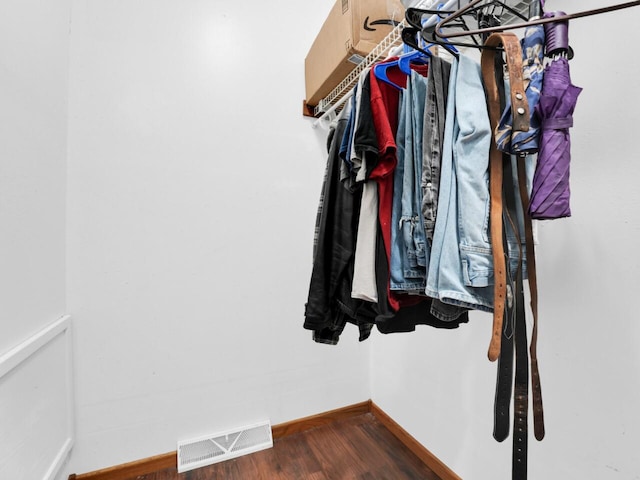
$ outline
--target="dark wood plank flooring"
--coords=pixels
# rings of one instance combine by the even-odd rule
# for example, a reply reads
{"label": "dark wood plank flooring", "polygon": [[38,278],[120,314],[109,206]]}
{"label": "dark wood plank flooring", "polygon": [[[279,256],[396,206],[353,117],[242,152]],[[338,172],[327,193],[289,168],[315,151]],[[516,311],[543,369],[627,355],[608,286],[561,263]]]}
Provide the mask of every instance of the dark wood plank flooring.
{"label": "dark wood plank flooring", "polygon": [[441,480],[372,415],[369,413],[337,421],[331,424],[275,440],[273,448],[180,474],[173,468],[131,478],[131,480],[405,480]]}

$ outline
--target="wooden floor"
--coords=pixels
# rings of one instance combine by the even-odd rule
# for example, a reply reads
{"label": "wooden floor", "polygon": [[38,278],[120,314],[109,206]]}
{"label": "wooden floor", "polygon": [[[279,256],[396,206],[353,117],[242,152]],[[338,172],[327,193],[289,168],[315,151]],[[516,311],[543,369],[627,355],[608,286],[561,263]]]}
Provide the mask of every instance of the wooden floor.
{"label": "wooden floor", "polygon": [[429,469],[372,415],[368,413],[335,422],[331,424],[275,440],[273,448],[180,474],[174,468],[134,477],[129,480],[405,480],[441,480],[438,476]]}

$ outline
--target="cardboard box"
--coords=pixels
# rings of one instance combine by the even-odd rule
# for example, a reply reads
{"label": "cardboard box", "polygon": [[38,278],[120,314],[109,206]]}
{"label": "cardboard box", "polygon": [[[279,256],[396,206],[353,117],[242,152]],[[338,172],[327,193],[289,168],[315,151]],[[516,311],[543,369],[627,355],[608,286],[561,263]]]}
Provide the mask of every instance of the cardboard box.
{"label": "cardboard box", "polygon": [[305,62],[306,104],[316,106],[321,99],[331,92],[394,27],[394,24],[404,19],[404,8],[400,0],[337,0],[307,55]]}

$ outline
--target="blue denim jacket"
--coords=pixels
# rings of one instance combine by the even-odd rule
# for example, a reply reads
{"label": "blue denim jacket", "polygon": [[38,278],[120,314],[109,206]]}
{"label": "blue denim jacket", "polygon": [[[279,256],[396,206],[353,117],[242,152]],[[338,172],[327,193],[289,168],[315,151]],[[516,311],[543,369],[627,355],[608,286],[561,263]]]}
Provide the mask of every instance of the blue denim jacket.
{"label": "blue denim jacket", "polygon": [[426,95],[426,78],[413,71],[408,79],[406,89],[402,92],[399,113],[399,123],[396,138],[398,163],[394,172],[394,185],[392,215],[390,283],[390,289],[412,293],[424,293],[429,254],[423,219],[421,214],[422,192],[420,186],[422,171],[423,114]]}
{"label": "blue denim jacket", "polygon": [[427,79],[416,72],[412,71],[408,84],[412,107],[408,113],[407,119],[412,127],[407,132],[406,144],[409,146],[410,156],[406,156],[405,163],[406,167],[404,173],[402,199],[402,228],[407,246],[407,254],[410,267],[419,268],[420,274],[419,278],[426,279],[426,269],[429,259],[423,215],[421,214],[422,198],[421,179],[422,175],[423,135],[424,111],[426,99]]}
{"label": "blue denim jacket", "polygon": [[[460,56],[459,60],[452,65],[448,97],[438,209],[426,290],[427,294],[447,304],[487,311],[493,311],[493,261],[489,231],[489,182],[488,159],[492,136],[479,64],[464,56]],[[508,244],[511,271],[515,271],[518,264],[517,256],[518,246],[515,233],[507,224],[505,228]],[[521,219],[517,219],[516,223],[522,232]]]}
{"label": "blue denim jacket", "polygon": [[491,139],[491,132],[479,65],[465,56],[460,56],[459,60],[452,64],[448,98],[438,207],[426,293],[446,303],[468,308],[491,311],[493,302],[493,280],[491,247],[488,232],[489,193],[488,186],[488,157]]}

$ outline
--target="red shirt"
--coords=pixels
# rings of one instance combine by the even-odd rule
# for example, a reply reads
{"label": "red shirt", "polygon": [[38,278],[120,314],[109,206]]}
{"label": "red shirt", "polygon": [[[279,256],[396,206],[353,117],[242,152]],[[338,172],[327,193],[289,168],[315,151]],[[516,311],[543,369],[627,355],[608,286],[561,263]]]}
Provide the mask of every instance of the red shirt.
{"label": "red shirt", "polygon": [[[397,163],[396,151],[397,147],[395,139],[398,126],[399,94],[400,90],[378,79],[372,67],[370,74],[371,88],[371,107],[379,149],[379,157],[377,165],[371,173],[370,178],[378,182],[379,208],[379,220],[387,258],[390,266],[391,224],[393,193],[393,172]],[[391,308],[396,311],[403,306],[414,305],[425,299],[419,296],[402,294],[391,290],[387,281],[388,300]],[[407,76],[396,65],[386,69],[387,76],[392,82],[403,87],[406,86]],[[426,70],[426,66],[417,66],[416,70],[423,74]],[[396,57],[386,60],[393,61]]]}

